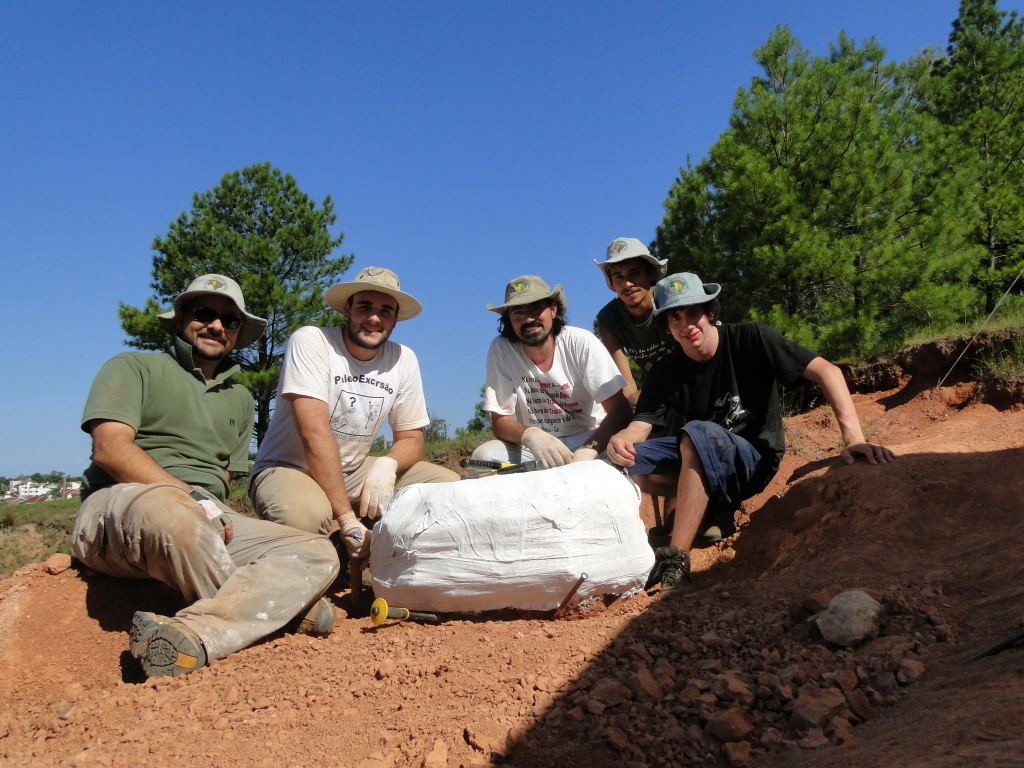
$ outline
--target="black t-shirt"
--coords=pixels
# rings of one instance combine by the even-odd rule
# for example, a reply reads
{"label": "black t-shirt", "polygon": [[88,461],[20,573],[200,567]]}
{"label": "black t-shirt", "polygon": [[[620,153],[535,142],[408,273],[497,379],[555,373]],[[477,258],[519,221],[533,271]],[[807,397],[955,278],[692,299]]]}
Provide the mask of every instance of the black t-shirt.
{"label": "black t-shirt", "polygon": [[713,359],[703,362],[692,361],[680,348],[654,364],[650,371],[636,407],[634,420],[664,427],[668,409],[673,409],[688,422],[697,420],[714,422],[745,438],[765,457],[774,456],[776,470],[785,452],[785,439],[779,404],[778,384],[792,385],[817,355],[760,323],[718,324],[719,344]]}

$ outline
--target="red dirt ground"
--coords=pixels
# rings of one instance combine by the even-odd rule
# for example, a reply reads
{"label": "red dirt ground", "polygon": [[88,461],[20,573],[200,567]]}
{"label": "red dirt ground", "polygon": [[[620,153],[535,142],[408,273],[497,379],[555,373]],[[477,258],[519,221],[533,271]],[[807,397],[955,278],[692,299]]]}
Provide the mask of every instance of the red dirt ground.
{"label": "red dirt ground", "polygon": [[[326,640],[281,634],[181,679],[145,681],[127,650],[126,630],[136,608],[172,614],[179,599],[158,583],[121,581],[70,570],[54,577],[31,565],[0,585],[0,756],[4,765],[142,766],[152,765],[361,766],[616,765],[906,766],[1021,765],[1024,761],[1024,650],[1017,648],[963,667],[959,662],[1024,629],[1024,410],[1001,411],[973,400],[974,384],[948,386],[931,399],[913,387],[855,397],[868,438],[891,446],[900,458],[889,466],[843,465],[837,458],[838,434],[827,408],[786,420],[791,450],[770,489],[744,506],[739,533],[728,542],[694,554],[695,580],[704,589],[690,597],[661,604],[647,595],[595,607],[566,621],[491,617],[451,620],[440,626],[393,624],[374,630],[365,618],[342,618]],[[811,593],[845,587],[875,589],[887,611],[882,636],[853,651],[828,648],[809,633],[802,604]],[[855,686],[873,706],[866,719],[846,707],[839,714],[852,730],[816,740],[790,722],[791,699],[804,682],[813,687]],[[744,710],[753,731],[741,742],[723,746],[710,723],[733,704],[716,693],[717,673],[733,671],[757,696]],[[924,676],[908,686],[884,685],[889,672],[908,659],[924,664]],[[602,687],[625,682],[626,701],[602,704]],[[348,598],[336,597],[343,614]]]}

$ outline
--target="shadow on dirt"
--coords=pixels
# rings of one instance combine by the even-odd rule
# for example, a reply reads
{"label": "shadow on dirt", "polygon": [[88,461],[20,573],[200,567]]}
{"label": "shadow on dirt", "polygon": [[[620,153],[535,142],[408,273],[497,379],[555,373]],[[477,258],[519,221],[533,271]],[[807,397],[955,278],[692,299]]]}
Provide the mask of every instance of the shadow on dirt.
{"label": "shadow on dirt", "polygon": [[[932,751],[956,740],[953,727],[929,725],[944,718],[960,724],[956,700],[940,682],[924,712],[892,709],[907,697],[909,676],[896,681],[895,672],[944,655],[966,658],[974,649],[999,640],[1019,617],[1020,601],[1011,599],[1024,579],[1024,557],[1008,554],[1024,551],[1024,448],[983,453],[903,455],[895,464],[873,467],[820,461],[783,495],[770,498],[728,546],[734,553],[694,579],[703,589],[691,596],[649,605],[572,681],[537,679],[534,709],[537,722],[523,733],[512,732],[493,743],[507,745],[507,753],[493,758],[517,766],[756,764],[771,761],[774,753],[803,739],[824,739],[817,747],[846,743],[862,721],[880,718],[871,734],[888,722],[894,733],[879,740],[880,750],[900,730],[899,718],[918,717]],[[885,606],[881,636],[858,649],[827,647],[804,621],[817,601],[844,588],[869,588]],[[837,702],[816,733],[796,713],[795,701],[808,686]],[[843,764],[852,757],[845,749],[825,749],[820,752],[789,752],[787,762]],[[984,699],[984,677],[964,694]],[[963,675],[951,661],[945,674]],[[969,635],[969,642],[957,646],[960,633]]]}

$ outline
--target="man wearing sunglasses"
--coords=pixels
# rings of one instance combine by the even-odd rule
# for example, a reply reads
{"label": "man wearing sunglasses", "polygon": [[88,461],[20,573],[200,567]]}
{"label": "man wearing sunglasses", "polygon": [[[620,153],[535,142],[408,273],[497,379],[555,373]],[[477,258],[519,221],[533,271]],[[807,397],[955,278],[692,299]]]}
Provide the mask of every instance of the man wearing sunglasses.
{"label": "man wearing sunglasses", "polygon": [[299,629],[316,635],[329,633],[337,613],[323,594],[340,570],[334,547],[320,537],[239,515],[225,505],[232,473],[247,473],[254,406],[250,392],[232,378],[239,368],[227,355],[254,342],[263,334],[267,322],[246,312],[240,287],[230,278],[213,274],[200,276],[174,300],[173,310],[158,317],[173,338],[164,353],[123,353],[106,362],[94,380],[82,418],[82,429],[92,435],[93,459],[84,476],[83,500],[73,534],[75,555],[87,566],[112,577],[157,579],[178,590],[190,604],[171,618],[140,611],[135,614],[129,637],[131,651],[149,676],[179,676],[249,645],[301,616]]}
{"label": "man wearing sunglasses", "polygon": [[486,307],[500,315],[499,336],[492,342],[487,355],[484,409],[490,412],[495,440],[483,444],[475,450],[472,458],[516,463],[538,459],[546,468],[597,458],[611,436],[628,424],[632,408],[622,391],[626,384],[608,351],[591,332],[566,325],[566,300],[561,284],[552,289],[538,276],[525,275],[508,282],[503,303]]}

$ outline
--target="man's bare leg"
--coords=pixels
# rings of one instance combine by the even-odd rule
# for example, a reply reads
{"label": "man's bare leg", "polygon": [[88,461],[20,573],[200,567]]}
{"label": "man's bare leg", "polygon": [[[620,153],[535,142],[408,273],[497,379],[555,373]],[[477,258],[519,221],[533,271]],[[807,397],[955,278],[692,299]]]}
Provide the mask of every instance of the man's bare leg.
{"label": "man's bare leg", "polygon": [[681,469],[676,489],[675,521],[670,544],[681,550],[689,550],[696,536],[709,500],[707,478],[698,454],[689,436],[685,434],[680,442]]}

